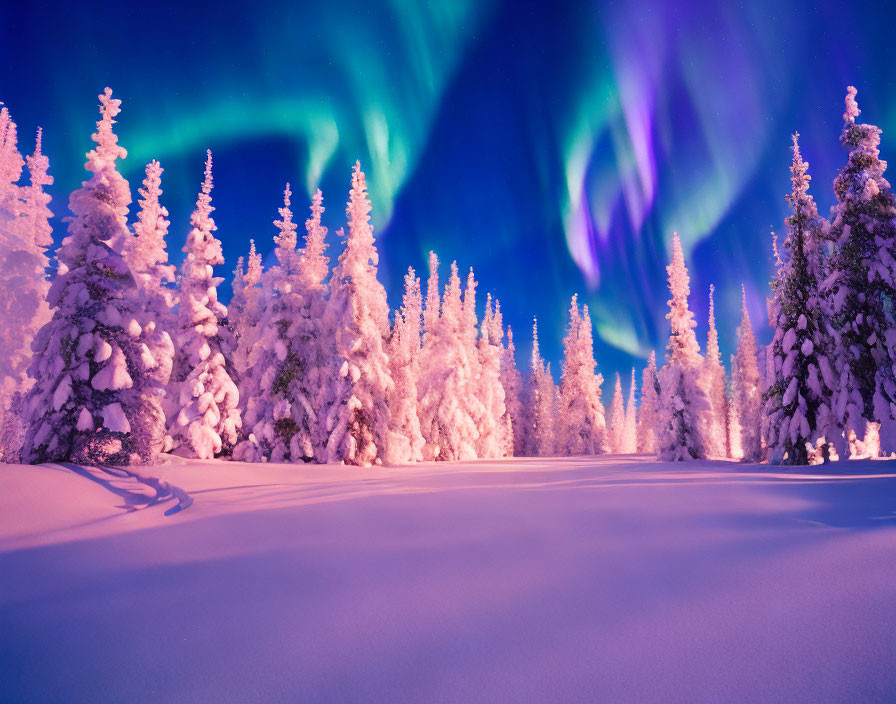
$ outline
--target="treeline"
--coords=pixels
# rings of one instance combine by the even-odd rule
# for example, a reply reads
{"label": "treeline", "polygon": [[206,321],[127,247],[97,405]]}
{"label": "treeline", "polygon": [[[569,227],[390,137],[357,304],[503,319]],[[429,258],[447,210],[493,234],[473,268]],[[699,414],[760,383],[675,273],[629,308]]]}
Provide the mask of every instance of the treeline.
{"label": "treeline", "polygon": [[[225,264],[212,213],[212,158],[209,152],[179,271],[167,261],[168,212],[160,202],[162,169],[156,160],[147,165],[134,223],[127,222],[132,195],[116,164],[127,155],[112,129],[121,105],[108,88],[100,97],[101,114],[85,166],[91,177],[70,195],[67,234],[56,252],[57,270],[47,278],[52,231],[46,186],[52,183],[39,135],[33,156],[21,158],[15,125],[5,107],[0,110],[0,280],[2,327],[0,458],[6,461],[112,464],[153,463],[164,451],[204,459],[226,456],[245,461],[393,464],[432,460],[643,452],[672,460],[726,457],[804,464],[826,454],[829,442],[840,456],[893,449],[896,341],[893,282],[896,275],[896,208],[878,151],[880,130],[856,122],[855,89],[849,88],[842,141],[851,154],[834,187],[837,203],[828,222],[817,214],[796,135],[793,141],[791,213],[777,259],[769,310],[774,342],[759,351],[745,306],[729,378],[721,359],[710,288],[709,336],[702,354],[689,304],[689,279],[679,239],[674,234],[668,271],[670,336],[663,367],[650,355],[637,402],[634,369],[626,402],[619,374],[606,419],[588,309],[572,299],[559,386],[540,354],[535,326],[530,369],[516,367],[513,332],[504,326],[498,301],[487,296],[479,316],[473,270],[463,280],[454,262],[442,287],[438,258],[431,253],[425,295],[415,271],[408,270],[401,308],[391,313],[379,280],[365,176],[357,162],[352,173],[343,250],[331,269],[321,192],[314,193],[300,246],[288,183],[275,223],[274,264],[265,270],[253,243],[235,267],[231,305],[219,303],[214,268]],[[30,183],[19,185],[27,164]]]}

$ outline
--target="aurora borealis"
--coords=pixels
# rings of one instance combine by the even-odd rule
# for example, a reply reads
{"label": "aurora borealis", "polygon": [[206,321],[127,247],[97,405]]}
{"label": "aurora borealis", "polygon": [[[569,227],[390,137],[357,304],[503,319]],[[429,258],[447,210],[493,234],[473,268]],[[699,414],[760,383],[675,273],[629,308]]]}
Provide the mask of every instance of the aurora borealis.
{"label": "aurora borealis", "polygon": [[687,250],[700,344],[704,344],[708,287],[714,283],[724,359],[733,346],[743,281],[759,339],[766,339],[764,301],[771,269],[770,228],[782,229],[789,186],[790,134],[798,129],[813,178],[813,193],[824,215],[833,201],[830,183],[847,156],[838,142],[845,85],[856,84],[864,119],[883,127],[883,158],[893,155],[896,135],[894,8],[883,3],[808,3],[622,2],[523,3],[493,0],[350,2],[337,3],[242,3],[145,5],[126,2],[4,3],[0,9],[0,97],[18,121],[23,152],[35,127],[44,126],[44,150],[51,158],[53,212],[64,217],[68,192],[78,186],[96,115],[96,94],[109,84],[124,104],[116,130],[129,155],[122,168],[135,192],[145,163],[155,157],[165,166],[163,198],[173,217],[168,250],[177,262],[208,147],[215,153],[215,215],[228,263],[218,274],[227,277],[252,237],[269,258],[282,185],[290,180],[300,203],[319,185],[324,191],[325,221],[333,234],[343,222],[351,164],[360,158],[370,185],[383,280],[393,307],[398,305],[403,274],[409,264],[424,275],[427,251],[475,268],[481,292],[492,291],[514,329],[521,360],[528,358],[531,317],[538,316],[542,351],[557,371],[569,297],[577,291],[592,310],[600,369],[608,380],[666,344],[665,264],[672,231],[677,229]]}

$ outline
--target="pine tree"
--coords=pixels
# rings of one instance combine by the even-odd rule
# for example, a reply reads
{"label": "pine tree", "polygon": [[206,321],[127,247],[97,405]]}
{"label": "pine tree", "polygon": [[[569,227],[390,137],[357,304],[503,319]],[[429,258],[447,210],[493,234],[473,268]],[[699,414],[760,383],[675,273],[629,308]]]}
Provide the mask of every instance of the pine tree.
{"label": "pine tree", "polygon": [[656,454],[656,436],[657,414],[659,400],[658,396],[659,392],[655,352],[651,351],[647,364],[642,375],[641,401],[638,411],[638,452],[646,454]]}
{"label": "pine tree", "polygon": [[160,204],[162,166],[154,160],[146,166],[143,187],[139,190],[141,207],[134,225],[134,236],[127,239],[124,251],[124,256],[145,296],[151,303],[148,308],[154,314],[167,316],[173,301],[172,293],[165,285],[175,280],[175,267],[169,264],[165,241],[169,226],[167,209]]}
{"label": "pine tree", "polygon": [[327,248],[326,239],[328,228],[322,225],[321,218],[324,211],[322,192],[318,188],[312,198],[310,217],[305,220],[306,235],[299,259],[300,281],[303,293],[303,303],[300,315],[302,321],[300,342],[304,361],[304,372],[295,390],[296,397],[318,415],[317,436],[313,438],[315,457],[320,461],[326,461],[326,436],[322,431],[320,417],[325,391],[332,379],[332,362],[329,340],[333,338],[334,332],[326,327],[326,314],[328,290],[325,280],[329,272],[329,259],[325,253]]}
{"label": "pine tree", "polygon": [[728,457],[727,438],[727,415],[725,381],[725,371],[722,364],[714,311],[714,286],[710,285],[709,302],[709,330],[705,357],[701,374],[700,382],[709,403],[709,411],[702,416],[702,426],[701,430],[707,455],[713,457]]}
{"label": "pine tree", "polygon": [[705,446],[700,431],[700,417],[709,407],[706,396],[698,382],[703,362],[694,330],[696,323],[688,306],[689,279],[678,234],[673,234],[673,260],[667,268],[671,297],[669,301],[670,339],[667,348],[667,361],[658,374],[661,390],[658,412],[657,441],[658,457],[662,460],[680,461],[705,458]]}
{"label": "pine tree", "polygon": [[810,268],[807,252],[816,249],[811,243],[819,241],[822,227],[813,198],[808,192],[810,180],[807,163],[802,160],[796,133],[793,137],[791,175],[792,191],[787,197],[793,213],[787,219],[788,234],[783,244],[783,256],[773,284],[773,294],[770,307],[770,320],[774,327],[771,357],[772,366],[765,371],[769,384],[764,399],[764,414],[768,419],[767,451],[770,463],[804,465],[809,463],[807,444],[813,444],[819,436],[819,416],[827,414],[823,408],[830,395],[827,385],[832,389],[837,386],[826,352],[825,318],[817,281]]}
{"label": "pine tree", "polygon": [[731,387],[728,393],[728,438],[729,458],[741,460],[744,456],[742,442],[742,431],[740,421],[741,415],[737,403],[736,388],[737,390],[737,358],[733,353],[730,358],[731,376]]}
{"label": "pine tree", "polygon": [[2,232],[5,245],[17,249],[22,247],[12,245],[12,238],[17,237],[17,233],[11,224],[21,213],[22,202],[21,195],[21,189],[18,185],[25,163],[18,148],[17,127],[6,107],[0,107],[0,214],[7,225]]}
{"label": "pine tree", "polygon": [[319,419],[313,404],[315,399],[308,394],[306,378],[309,374],[308,344],[313,335],[309,333],[309,292],[305,289],[297,243],[296,226],[292,219],[290,185],[286,184],[283,206],[278,209],[279,218],[273,222],[278,231],[274,238],[277,265],[268,270],[265,283],[265,297],[256,326],[258,333],[248,356],[247,376],[243,381],[243,391],[246,395],[243,425],[249,435],[234,450],[234,458],[249,461],[297,462],[313,460],[318,437]]}
{"label": "pine tree", "polygon": [[426,460],[467,460],[476,458],[476,448],[479,432],[471,413],[469,400],[475,375],[465,329],[460,281],[456,263],[452,263],[450,276],[440,304],[438,297],[438,260],[431,252],[427,302],[424,314],[424,342],[418,391],[421,431],[426,442],[424,453]]}
{"label": "pine tree", "polygon": [[356,162],[352,177],[352,187],[346,212],[349,222],[349,231],[344,250],[332,274],[326,316],[328,328],[332,333],[332,357],[335,361],[335,372],[325,393],[323,424],[326,441],[325,457],[328,462],[368,465],[381,463],[388,455],[388,416],[387,399],[392,393],[394,384],[390,374],[386,346],[389,333],[389,311],[384,288],[377,278],[378,256],[369,219],[371,207],[360,162]]}
{"label": "pine tree", "polygon": [[321,217],[325,209],[322,204],[323,198],[321,190],[317,189],[312,198],[312,202],[310,207],[311,215],[305,222],[306,233],[304,241],[304,246],[301,252],[299,269],[301,274],[304,289],[317,294],[318,299],[323,299],[326,288],[323,282],[329,272],[329,260],[325,253],[327,248],[326,237],[328,230],[321,222]]}
{"label": "pine tree", "polygon": [[49,289],[46,271],[49,262],[46,251],[52,242],[51,212],[48,206],[51,198],[43,189],[54,181],[48,174],[49,161],[41,152],[42,131],[38,129],[34,154],[27,157],[30,185],[22,187],[11,181],[20,179],[22,160],[17,148],[15,124],[4,109],[0,116],[0,203],[7,205],[0,213],[7,212],[8,218],[0,218],[0,321],[0,346],[5,352],[0,358],[0,460],[10,462],[18,458],[25,430],[21,416],[22,395],[32,386],[26,372],[32,356],[31,344],[37,332],[52,316],[46,300]]}
{"label": "pine tree", "polygon": [[420,375],[422,297],[419,278],[415,275],[414,269],[410,267],[406,276],[402,308],[396,315],[389,346],[390,369],[394,383],[393,391],[389,400],[390,414],[390,439],[388,461],[391,465],[422,461],[425,442],[421,432],[418,411],[417,388]]}
{"label": "pine tree", "polygon": [[228,306],[228,328],[232,335],[234,347],[233,363],[240,381],[241,409],[245,410],[244,392],[248,398],[248,383],[251,378],[249,371],[249,361],[250,355],[260,333],[257,326],[262,314],[265,298],[262,282],[264,274],[261,254],[256,252],[254,240],[250,240],[250,249],[247,258],[239,257],[234,273],[231,302]]}
{"label": "pine tree", "polygon": [[851,85],[847,92],[841,143],[850,150],[848,161],[833,183],[837,203],[831,211],[830,237],[836,242],[830,275],[823,285],[833,323],[834,343],[838,352],[833,371],[838,384],[832,403],[832,422],[825,423],[829,442],[833,441],[839,455],[845,456],[849,431],[864,436],[866,421],[879,421],[881,445],[886,450],[896,449],[896,380],[893,373],[896,360],[896,334],[892,315],[896,267],[896,199],[884,174],[886,163],[879,157],[880,129],[872,125],[855,123],[859,112],[855,98],[857,91]]}
{"label": "pine tree", "polygon": [[[175,281],[175,266],[169,265],[165,239],[169,226],[167,209],[160,204],[162,166],[154,160],[146,166],[142,188],[138,190],[140,208],[134,228],[134,235],[125,239],[123,255],[137,283],[135,294],[141,311],[138,318],[147,335],[147,343],[157,362],[159,378],[167,385],[173,368],[174,352],[173,337],[176,333],[176,319],[172,311],[174,303],[174,291],[167,285]],[[165,398],[163,405],[169,413],[176,404],[176,398]]]}
{"label": "pine tree", "polygon": [[[526,380],[525,404],[527,427],[525,435],[526,443],[523,455],[528,456],[539,456],[539,418],[540,408],[539,379],[544,370],[544,363],[540,355],[540,350],[537,327],[537,319],[533,319],[532,338],[532,349],[529,367],[529,374]],[[553,446],[553,436],[550,442]],[[550,417],[553,418],[553,411]]]}
{"label": "pine tree", "polygon": [[483,421],[479,425],[479,437],[477,443],[477,455],[481,458],[498,458],[512,455],[513,436],[511,419],[507,411],[506,396],[501,377],[502,358],[504,354],[503,341],[503,323],[499,304],[494,304],[489,293],[478,342],[479,362],[479,375],[475,386],[478,398],[483,407]]}
{"label": "pine tree", "polygon": [[635,376],[635,371],[633,367],[632,372],[629,394],[625,410],[625,416],[624,427],[620,451],[624,454],[635,454],[637,451],[637,410],[635,400],[636,391]]}
{"label": "pine tree", "polygon": [[192,227],[183,250],[187,255],[182,265],[179,291],[177,326],[178,348],[171,388],[176,397],[176,404],[168,427],[178,453],[206,460],[230,452],[237,441],[241,425],[238,389],[233,380],[232,354],[233,344],[232,337],[225,324],[228,309],[217,300],[217,287],[223,279],[213,276],[213,267],[224,263],[221,243],[213,234],[217,228],[211,215],[212,157],[209,149],[205,166],[205,176],[191,219]]}
{"label": "pine tree", "polygon": [[564,455],[585,455],[600,454],[607,451],[607,431],[604,410],[601,400],[601,386],[604,378],[597,372],[593,348],[592,325],[587,305],[580,315],[576,296],[572,296],[569,326],[564,342],[564,361],[560,389],[556,453]]}
{"label": "pine tree", "polygon": [[738,425],[740,429],[740,443],[742,460],[749,462],[758,462],[762,455],[762,449],[760,421],[761,411],[760,375],[757,359],[757,347],[746,303],[745,292],[742,288],[742,319],[737,331],[738,346],[732,373],[733,379],[733,388],[732,399],[738,413]]}
{"label": "pine tree", "polygon": [[617,371],[613,397],[610,408],[610,420],[608,429],[609,443],[610,451],[615,454],[621,453],[624,435],[625,413],[624,402],[620,375]]}
{"label": "pine tree", "polygon": [[507,344],[504,349],[501,361],[501,383],[505,393],[505,403],[511,426],[512,456],[525,456],[528,442],[528,422],[525,403],[522,377],[516,365],[515,352],[512,329],[508,326],[507,331]]}
{"label": "pine tree", "polygon": [[120,104],[108,88],[100,95],[101,117],[93,137],[97,147],[88,153],[85,167],[93,176],[71,195],[68,233],[57,253],[60,268],[49,292],[49,301],[54,310],[52,319],[39,331],[33,346],[34,354],[29,373],[35,380],[22,409],[27,430],[21,458],[27,462],[67,461],[90,464],[125,464],[153,461],[163,445],[164,417],[160,402],[162,380],[157,377],[159,366],[149,347],[147,333],[137,320],[136,283],[120,253],[128,234],[126,218],[131,198],[128,183],[117,171],[116,161],[127,156],[113,131],[114,119],[120,111]]}
{"label": "pine tree", "polygon": [[534,391],[533,396],[534,408],[533,413],[535,420],[535,450],[534,455],[543,457],[552,456],[558,452],[557,421],[557,394],[551,371],[550,363],[534,371]]}

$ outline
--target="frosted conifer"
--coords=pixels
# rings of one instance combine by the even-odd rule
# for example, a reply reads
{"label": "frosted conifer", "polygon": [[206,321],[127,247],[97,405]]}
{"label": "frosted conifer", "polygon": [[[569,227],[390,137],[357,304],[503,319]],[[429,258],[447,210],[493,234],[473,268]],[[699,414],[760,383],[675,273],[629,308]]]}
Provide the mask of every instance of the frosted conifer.
{"label": "frosted conifer", "polygon": [[526,410],[522,377],[516,365],[515,348],[512,329],[508,326],[507,333],[507,344],[503,352],[501,363],[501,383],[505,393],[505,404],[512,428],[512,456],[522,456],[526,454],[528,428],[529,428]]}
{"label": "frosted conifer", "polygon": [[730,358],[731,378],[731,388],[728,395],[728,439],[729,457],[733,459],[742,459],[744,455],[742,445],[742,434],[740,422],[740,412],[737,403],[737,398],[735,392],[737,384],[737,360],[736,355],[732,354]]}
{"label": "frosted conifer", "polygon": [[835,245],[830,274],[822,286],[830,309],[835,348],[838,352],[833,364],[837,387],[831,408],[832,420],[825,423],[828,440],[833,441],[839,455],[845,456],[849,431],[864,436],[866,421],[880,421],[880,445],[887,451],[896,449],[896,382],[893,375],[896,358],[896,335],[891,307],[896,291],[896,200],[884,173],[887,164],[879,157],[880,129],[875,126],[856,122],[859,111],[855,98],[857,90],[850,85],[847,92],[841,143],[850,150],[848,161],[833,183],[837,203],[831,210],[830,236]]}
{"label": "frosted conifer", "polygon": [[622,447],[624,434],[625,412],[624,401],[620,374],[617,372],[610,409],[610,417],[608,426],[609,446],[610,452],[617,454],[622,452]]}
{"label": "frosted conifer", "polygon": [[706,351],[700,381],[709,404],[709,411],[702,416],[702,434],[707,455],[711,457],[727,457],[727,408],[725,371],[721,361],[718,336],[715,321],[714,296],[714,286],[711,285],[709,299],[709,328]]}
{"label": "frosted conifer", "polygon": [[212,157],[209,149],[205,166],[205,175],[191,219],[192,227],[183,250],[187,255],[182,265],[178,298],[177,328],[178,348],[171,388],[176,401],[169,422],[169,429],[177,451],[184,455],[207,459],[230,452],[237,441],[241,425],[238,389],[233,379],[232,354],[233,344],[231,334],[224,324],[228,310],[217,299],[217,287],[223,279],[213,276],[213,267],[224,263],[221,243],[213,234],[217,228],[211,215]]}
{"label": "frosted conifer", "polygon": [[737,351],[732,372],[733,382],[732,401],[737,410],[740,435],[741,458],[748,462],[758,462],[762,455],[761,424],[760,420],[761,410],[761,395],[760,388],[761,380],[757,358],[757,347],[746,303],[745,292],[742,288],[742,319],[737,331]]}
{"label": "frosted conifer", "polygon": [[317,343],[309,318],[310,295],[304,286],[297,243],[296,226],[292,219],[290,185],[286,184],[283,203],[278,212],[280,217],[273,222],[278,231],[274,238],[277,264],[266,273],[264,303],[257,322],[255,341],[248,354],[248,367],[242,390],[246,395],[243,422],[247,437],[234,451],[234,458],[251,461],[296,462],[314,460],[319,433],[319,422],[314,395],[308,392],[307,378],[309,374],[309,343]]}
{"label": "frosted conifer", "polygon": [[709,407],[705,393],[698,382],[703,363],[694,329],[696,325],[688,305],[689,279],[678,234],[673,234],[673,260],[667,268],[671,295],[669,302],[670,338],[668,346],[666,363],[658,374],[661,390],[658,413],[657,440],[658,457],[662,460],[680,461],[705,458],[705,448],[700,429],[700,417]]}
{"label": "frosted conifer", "polygon": [[424,339],[418,395],[421,430],[425,440],[424,457],[429,460],[464,460],[476,458],[476,445],[479,435],[476,423],[470,412],[470,399],[475,373],[464,319],[460,283],[456,263],[452,263],[450,276],[440,304],[438,297],[438,260],[431,252],[427,302],[424,314]]}
{"label": "frosted conifer", "polygon": [[478,376],[475,386],[477,398],[482,405],[482,419],[478,425],[479,434],[476,447],[478,458],[496,458],[512,455],[512,429],[511,420],[507,412],[505,391],[501,379],[501,365],[504,352],[502,341],[503,337],[503,325],[499,304],[493,305],[489,294],[478,342],[479,361]]}
{"label": "frosted conifer", "polygon": [[580,314],[576,295],[571,300],[569,325],[564,342],[564,359],[559,396],[559,410],[557,416],[557,434],[556,453],[564,455],[589,455],[607,452],[607,430],[603,406],[601,402],[601,386],[604,378],[596,372],[591,321],[587,305]]}
{"label": "frosted conifer", "polygon": [[134,236],[127,239],[124,251],[124,256],[144,294],[150,301],[148,308],[152,314],[167,316],[172,304],[172,293],[165,285],[175,280],[175,267],[169,264],[165,240],[169,229],[168,210],[160,203],[162,166],[154,160],[146,165],[144,182],[139,192],[141,197],[139,201],[140,207],[134,227]]}
{"label": "frosted conifer", "polygon": [[384,288],[377,278],[378,255],[369,221],[371,208],[364,173],[357,161],[353,170],[350,197],[345,211],[350,225],[345,247],[332,274],[326,313],[326,324],[331,336],[333,366],[329,386],[324,390],[322,428],[326,440],[324,457],[329,462],[362,465],[380,464],[388,455],[389,425],[387,401],[393,390],[386,347],[389,330],[389,311]]}
{"label": "frosted conifer", "polygon": [[89,464],[126,464],[153,461],[164,443],[164,418],[160,401],[162,383],[159,366],[150,349],[146,330],[139,324],[135,281],[120,252],[128,234],[126,218],[131,198],[128,183],[117,171],[116,161],[126,156],[113,131],[114,118],[120,111],[120,104],[108,88],[99,96],[102,115],[92,139],[97,143],[84,166],[93,176],[71,195],[68,233],[57,253],[59,268],[49,292],[49,304],[55,309],[51,320],[39,331],[33,346],[34,354],[29,373],[35,381],[25,401],[23,411],[27,431],[22,452],[23,462],[65,461]]}
{"label": "frosted conifer", "polygon": [[[262,314],[265,298],[262,282],[264,274],[261,254],[256,252],[254,240],[250,240],[250,249],[246,258],[239,257],[234,274],[231,302],[228,306],[228,326],[233,337],[234,351],[234,364],[241,386],[251,378],[249,371],[249,361],[250,353],[260,333],[257,326]],[[245,404],[241,387],[241,402]]]}
{"label": "frosted conifer", "polygon": [[833,389],[838,386],[826,354],[825,319],[817,281],[811,269],[807,253],[816,250],[822,227],[813,198],[808,192],[810,180],[807,163],[802,160],[796,133],[793,137],[791,173],[792,191],[787,197],[793,213],[787,218],[787,236],[779,252],[779,266],[773,286],[773,294],[769,308],[774,333],[771,345],[771,367],[766,370],[767,390],[764,397],[763,412],[768,421],[767,448],[769,462],[803,465],[810,463],[807,444],[814,444],[819,436],[820,416],[829,415],[827,403]]}
{"label": "frosted conifer", "polygon": [[42,131],[38,129],[34,154],[26,158],[31,181],[28,186],[19,186],[14,182],[20,178],[22,160],[17,148],[15,124],[4,107],[0,113],[0,321],[0,347],[5,351],[0,357],[0,460],[10,462],[18,457],[25,430],[21,416],[22,395],[30,388],[32,382],[26,373],[32,357],[31,344],[37,332],[52,316],[46,300],[50,285],[45,273],[49,262],[46,251],[52,241],[50,197],[43,189],[54,181],[48,174],[49,161],[41,152]]}
{"label": "frosted conifer", "polygon": [[401,311],[397,311],[389,346],[390,368],[394,384],[392,393],[389,399],[390,413],[390,440],[387,461],[392,464],[422,461],[425,442],[421,432],[418,411],[417,388],[420,376],[422,298],[419,279],[410,267],[404,281],[405,287]]}
{"label": "frosted conifer", "polygon": [[632,370],[629,394],[625,410],[625,418],[622,438],[620,450],[623,454],[635,454],[637,451],[637,411],[635,399],[636,395],[635,372],[634,367]]}
{"label": "frosted conifer", "polygon": [[655,351],[651,351],[648,359],[648,363],[642,374],[641,399],[638,411],[638,452],[649,454],[656,454],[656,430],[659,393]]}

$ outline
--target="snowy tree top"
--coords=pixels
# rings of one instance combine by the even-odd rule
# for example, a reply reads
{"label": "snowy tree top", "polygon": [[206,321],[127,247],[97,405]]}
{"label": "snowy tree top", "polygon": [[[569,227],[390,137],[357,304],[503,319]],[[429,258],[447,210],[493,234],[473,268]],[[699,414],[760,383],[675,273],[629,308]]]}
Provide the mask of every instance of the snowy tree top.
{"label": "snowy tree top", "polygon": [[792,135],[792,148],[793,158],[791,168],[792,193],[788,198],[792,205],[797,198],[806,196],[808,192],[811,177],[808,173],[808,164],[802,158],[799,146],[799,133],[797,132]]}
{"label": "snowy tree top", "polygon": [[112,97],[112,88],[106,87],[104,93],[99,95],[101,117],[97,123],[97,131],[90,137],[98,145],[87,154],[88,160],[85,168],[94,173],[98,173],[108,168],[115,169],[115,160],[127,158],[127,151],[118,144],[118,139],[113,129],[115,122],[114,118],[121,112],[121,100]]}
{"label": "snowy tree top", "polygon": [[168,210],[160,204],[159,199],[162,193],[161,184],[161,176],[164,170],[158,161],[154,160],[146,165],[144,182],[138,192],[141,197],[138,202],[141,207],[134,228],[136,238],[132,238],[131,246],[142,255],[142,265],[147,266],[168,260],[164,239],[169,227]]}
{"label": "snowy tree top", "polygon": [[539,343],[538,339],[537,318],[533,318],[532,339],[533,337],[532,347],[531,364],[531,368],[534,373],[537,373],[541,371],[543,367],[543,363],[540,354]]}
{"label": "snowy tree top", "polygon": [[17,127],[6,107],[1,107],[0,112],[0,183],[16,183],[21,176],[24,161],[17,148]]}
{"label": "snowy tree top", "polygon": [[277,210],[281,218],[272,222],[279,231],[274,237],[275,247],[275,255],[281,267],[287,272],[293,272],[297,270],[298,263],[296,225],[292,219],[292,212],[290,208],[292,195],[289,182],[284,188],[283,206]]}
{"label": "snowy tree top", "polygon": [[845,112],[843,116],[845,123],[855,123],[855,118],[858,117],[861,112],[856,101],[857,89],[853,86],[848,86],[845,101]]}
{"label": "snowy tree top", "polygon": [[719,347],[718,332],[716,326],[714,307],[714,285],[710,283],[708,320],[709,328],[707,343],[707,354],[706,352],[707,361],[712,364],[721,364],[721,355]]}
{"label": "snowy tree top", "polygon": [[54,178],[48,175],[49,165],[49,160],[47,156],[42,153],[42,128],[38,127],[35,140],[35,148],[33,154],[27,158],[27,161],[30,177],[32,187],[40,187],[53,184]]}
{"label": "snowy tree top", "polygon": [[305,221],[306,234],[303,249],[300,256],[300,267],[306,279],[307,284],[313,287],[319,285],[327,275],[329,260],[324,254],[327,246],[325,239],[327,234],[327,228],[321,224],[321,217],[325,209],[322,204],[323,197],[321,190],[317,189],[312,198],[311,209],[311,217]]}
{"label": "snowy tree top", "polygon": [[210,217],[215,208],[211,204],[211,192],[213,188],[212,163],[212,153],[209,148],[207,151],[207,158],[205,163],[204,178],[197,199],[196,207],[191,217],[191,226],[195,228],[202,229],[209,232],[213,232],[217,229],[213,219]]}
{"label": "snowy tree top", "polygon": [[[211,192],[213,187],[212,172],[212,151],[207,149],[207,157],[205,165],[204,179],[197,197],[196,207],[191,215],[190,221],[192,229],[188,235],[183,251],[189,255],[183,264],[185,276],[194,277],[198,280],[205,280],[212,277],[211,266],[223,264],[224,260],[221,243],[212,233],[218,229],[211,215],[214,208],[211,204]],[[192,269],[191,273],[187,275],[187,269]]]}
{"label": "snowy tree top", "polygon": [[671,358],[691,364],[696,364],[699,360],[700,350],[694,330],[696,323],[688,306],[689,286],[689,278],[679,237],[676,231],[673,235],[673,253],[672,262],[667,267],[669,289],[672,297],[668,302],[670,310],[666,317],[670,322],[671,332],[668,350]]}
{"label": "snowy tree top", "polygon": [[426,336],[431,336],[435,329],[439,319],[440,313],[440,302],[438,276],[438,271],[439,263],[438,258],[434,251],[430,251],[428,261],[430,274],[428,280],[426,302],[423,315],[424,323],[424,331]]}
{"label": "snowy tree top", "polygon": [[247,261],[244,279],[246,285],[253,286],[261,282],[263,268],[262,265],[262,255],[256,252],[254,239],[250,239],[250,248]]}

